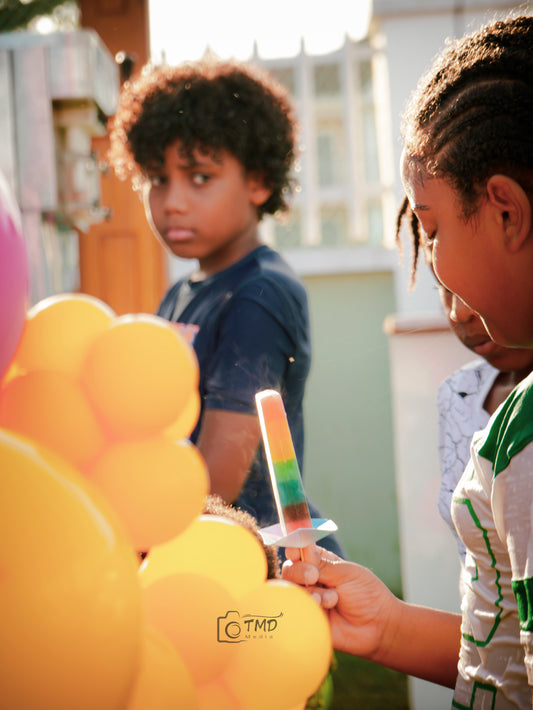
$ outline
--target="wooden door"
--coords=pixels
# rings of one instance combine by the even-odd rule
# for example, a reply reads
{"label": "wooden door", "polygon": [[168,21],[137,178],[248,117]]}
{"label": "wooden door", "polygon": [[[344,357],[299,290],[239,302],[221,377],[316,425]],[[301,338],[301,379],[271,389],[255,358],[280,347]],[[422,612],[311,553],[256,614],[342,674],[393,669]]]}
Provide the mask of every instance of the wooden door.
{"label": "wooden door", "polygon": [[[118,314],[154,311],[168,285],[166,255],[148,225],[139,196],[134,192],[128,182],[119,181],[110,170],[102,176],[102,205],[111,209],[109,219],[91,227],[88,233],[79,233],[80,256],[80,283],[81,291],[98,297],[110,305]],[[133,76],[149,59],[148,0],[79,0],[82,27],[95,30],[113,56],[122,51],[134,59]],[[94,138],[94,148],[100,160],[104,160],[108,147],[108,137]]]}

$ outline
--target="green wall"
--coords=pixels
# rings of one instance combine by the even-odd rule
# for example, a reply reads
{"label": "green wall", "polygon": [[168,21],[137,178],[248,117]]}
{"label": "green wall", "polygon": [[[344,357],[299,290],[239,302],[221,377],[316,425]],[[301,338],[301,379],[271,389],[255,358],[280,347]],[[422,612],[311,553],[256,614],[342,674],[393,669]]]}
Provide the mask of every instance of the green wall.
{"label": "green wall", "polygon": [[304,276],[309,298],[312,331],[313,361],[305,399],[306,437],[304,472],[306,490],[311,500],[319,506],[323,515],[334,520],[339,527],[339,536],[349,558],[370,567],[397,594],[401,594],[401,581],[395,484],[391,400],[389,379],[388,342],[382,328],[384,318],[394,311],[394,280],[391,272]]}

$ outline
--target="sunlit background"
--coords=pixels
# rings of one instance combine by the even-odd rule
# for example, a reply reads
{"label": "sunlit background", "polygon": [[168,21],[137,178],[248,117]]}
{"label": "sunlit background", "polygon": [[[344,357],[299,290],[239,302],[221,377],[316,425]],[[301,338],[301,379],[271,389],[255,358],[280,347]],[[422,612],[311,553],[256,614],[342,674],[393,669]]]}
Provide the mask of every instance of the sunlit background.
{"label": "sunlit background", "polygon": [[300,0],[273,0],[258,11],[258,4],[239,0],[221,3],[214,0],[188,5],[186,11],[163,0],[150,0],[150,38],[152,62],[173,64],[199,59],[208,51],[224,59],[250,60],[268,69],[289,92],[299,119],[299,159],[293,176],[297,187],[289,215],[283,220],[267,217],[261,225],[262,239],[274,246],[285,249],[308,249],[312,247],[345,247],[356,244],[384,245],[391,240],[394,204],[391,189],[392,166],[388,126],[380,126],[376,110],[379,99],[375,93],[376,83],[385,88],[388,83],[379,66],[380,47],[368,37],[371,0],[330,0],[325,21],[324,5]]}
{"label": "sunlit background", "polygon": [[245,60],[252,55],[255,41],[259,56],[263,58],[275,58],[292,56],[299,52],[302,37],[307,51],[311,54],[320,54],[338,49],[343,43],[346,35],[355,40],[362,38],[366,32],[370,13],[371,0],[330,0],[326,7],[321,3],[314,3],[307,0],[271,0],[267,3],[259,3],[248,0],[206,0],[187,4],[186,11],[180,3],[170,3],[166,0],[150,0],[150,32],[152,53],[155,60],[164,54],[169,63],[198,59],[208,46],[223,58],[233,57]]}

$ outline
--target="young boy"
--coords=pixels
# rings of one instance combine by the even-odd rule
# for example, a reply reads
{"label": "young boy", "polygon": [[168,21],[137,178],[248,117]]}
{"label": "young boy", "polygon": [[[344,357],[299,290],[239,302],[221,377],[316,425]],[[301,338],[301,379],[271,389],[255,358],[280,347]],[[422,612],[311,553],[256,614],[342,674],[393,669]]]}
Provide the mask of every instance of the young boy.
{"label": "young boy", "polygon": [[[269,387],[282,393],[299,465],[303,466],[303,396],[311,358],[307,297],[303,284],[277,252],[260,242],[258,227],[263,215],[285,211],[292,186],[290,171],[295,155],[295,123],[291,107],[284,92],[269,75],[247,65],[210,61],[176,67],[159,67],[142,73],[136,81],[124,85],[119,108],[112,126],[110,156],[119,177],[131,177],[143,193],[147,215],[155,235],[177,257],[198,260],[192,274],[173,285],[163,299],[157,314],[179,324],[195,349],[200,367],[201,416],[191,438],[207,462],[213,493],[254,515],[261,527],[277,521],[277,513],[255,409],[255,392]],[[334,539],[329,538],[327,544],[340,551]]]}

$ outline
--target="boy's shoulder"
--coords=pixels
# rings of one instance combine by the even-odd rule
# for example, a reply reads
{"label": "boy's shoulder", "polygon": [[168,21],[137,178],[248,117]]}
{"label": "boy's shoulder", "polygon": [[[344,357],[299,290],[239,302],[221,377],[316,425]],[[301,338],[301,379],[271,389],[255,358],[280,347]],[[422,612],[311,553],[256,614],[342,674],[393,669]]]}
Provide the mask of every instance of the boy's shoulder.
{"label": "boy's shoulder", "polygon": [[268,294],[283,297],[290,296],[306,303],[307,296],[304,284],[300,278],[280,253],[266,245],[262,245],[244,259],[248,262],[246,269],[243,273],[238,286],[234,291],[234,295],[263,298]]}

